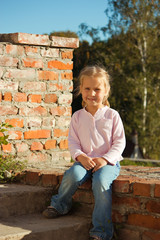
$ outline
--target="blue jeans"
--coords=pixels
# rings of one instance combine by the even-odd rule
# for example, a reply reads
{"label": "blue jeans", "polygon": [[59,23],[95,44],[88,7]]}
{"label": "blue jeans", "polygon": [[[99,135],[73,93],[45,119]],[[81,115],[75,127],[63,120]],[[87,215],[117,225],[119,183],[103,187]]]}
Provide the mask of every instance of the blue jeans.
{"label": "blue jeans", "polygon": [[72,197],[79,186],[83,184],[87,180],[92,177],[92,188],[95,201],[94,210],[93,209],[92,219],[93,227],[90,231],[90,236],[94,235],[98,236],[103,239],[107,240],[111,239],[113,235],[112,212],[112,182],[116,179],[119,174],[120,170],[120,164],[118,163],[113,166],[108,164],[96,171],[96,172],[92,173],[92,170],[88,171],[80,164],[82,163],[75,162],[73,166],[64,173],[63,179],[61,184],[57,195],[53,195],[51,199],[51,204],[59,213],[64,214],[68,213],[71,208],[72,204]]}

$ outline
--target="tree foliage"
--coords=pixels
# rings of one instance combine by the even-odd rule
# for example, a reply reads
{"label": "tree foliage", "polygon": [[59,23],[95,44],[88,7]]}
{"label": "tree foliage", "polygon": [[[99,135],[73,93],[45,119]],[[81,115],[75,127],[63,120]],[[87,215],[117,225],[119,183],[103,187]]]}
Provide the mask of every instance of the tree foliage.
{"label": "tree foliage", "polygon": [[[137,120],[139,117],[137,128],[139,132],[140,140],[143,151],[143,154],[147,157],[156,157],[154,153],[152,156],[151,146],[151,142],[152,134],[157,131],[159,127],[156,125],[156,130],[153,123],[155,116],[160,117],[158,112],[159,106],[159,90],[160,86],[158,82],[159,74],[158,68],[157,55],[159,55],[159,51],[153,51],[153,49],[157,50],[160,49],[160,32],[159,28],[160,22],[160,1],[144,0],[143,1],[137,0],[122,1],[108,0],[111,7],[109,22],[107,26],[108,30],[112,36],[119,35],[123,33],[127,36],[126,43],[128,44],[124,47],[125,51],[129,45],[131,56],[129,60],[132,68],[133,60],[135,59],[139,66],[138,75],[131,67],[129,74],[127,74],[127,79],[131,78],[135,82],[135,86],[137,89],[134,96],[138,96],[139,101],[140,105],[137,112],[138,116],[136,115]],[[155,134],[155,139],[159,139],[159,134]],[[152,147],[153,152],[156,150],[155,147]],[[108,15],[108,8],[106,12]],[[124,69],[122,65],[120,66]],[[135,93],[132,91],[133,95]],[[137,100],[135,103],[137,104]]]}

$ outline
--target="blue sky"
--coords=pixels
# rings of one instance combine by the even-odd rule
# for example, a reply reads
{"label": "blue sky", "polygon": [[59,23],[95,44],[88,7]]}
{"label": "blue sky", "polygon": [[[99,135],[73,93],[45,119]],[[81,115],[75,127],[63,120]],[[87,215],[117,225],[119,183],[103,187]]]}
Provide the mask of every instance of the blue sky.
{"label": "blue sky", "polygon": [[23,32],[27,33],[40,34],[49,33],[53,31],[63,31],[68,30],[76,32],[78,31],[78,27],[81,23],[85,23],[95,28],[100,27],[106,25],[107,17],[104,12],[107,7],[107,0],[51,0],[0,0],[0,33],[8,33]]}

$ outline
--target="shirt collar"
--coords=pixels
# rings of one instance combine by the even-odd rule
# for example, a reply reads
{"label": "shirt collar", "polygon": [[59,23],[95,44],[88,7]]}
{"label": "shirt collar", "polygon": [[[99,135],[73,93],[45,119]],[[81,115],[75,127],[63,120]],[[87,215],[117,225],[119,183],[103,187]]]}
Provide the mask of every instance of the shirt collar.
{"label": "shirt collar", "polygon": [[98,109],[94,115],[94,116],[87,111],[86,110],[85,106],[83,109],[84,113],[92,117],[93,118],[98,119],[96,118],[101,118],[109,107],[108,106],[104,106],[104,107]]}

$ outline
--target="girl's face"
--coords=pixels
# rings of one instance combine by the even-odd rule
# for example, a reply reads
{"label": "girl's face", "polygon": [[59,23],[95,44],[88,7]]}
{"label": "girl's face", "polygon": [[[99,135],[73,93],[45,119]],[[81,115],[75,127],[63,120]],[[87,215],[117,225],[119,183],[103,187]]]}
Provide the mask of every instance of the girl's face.
{"label": "girl's face", "polygon": [[106,90],[104,84],[104,82],[100,79],[92,77],[93,78],[87,77],[86,76],[83,80],[82,84],[80,88],[80,89],[82,96],[83,101],[85,102],[87,107],[95,108],[97,109],[103,107],[103,104],[102,104],[104,97],[106,94]]}

